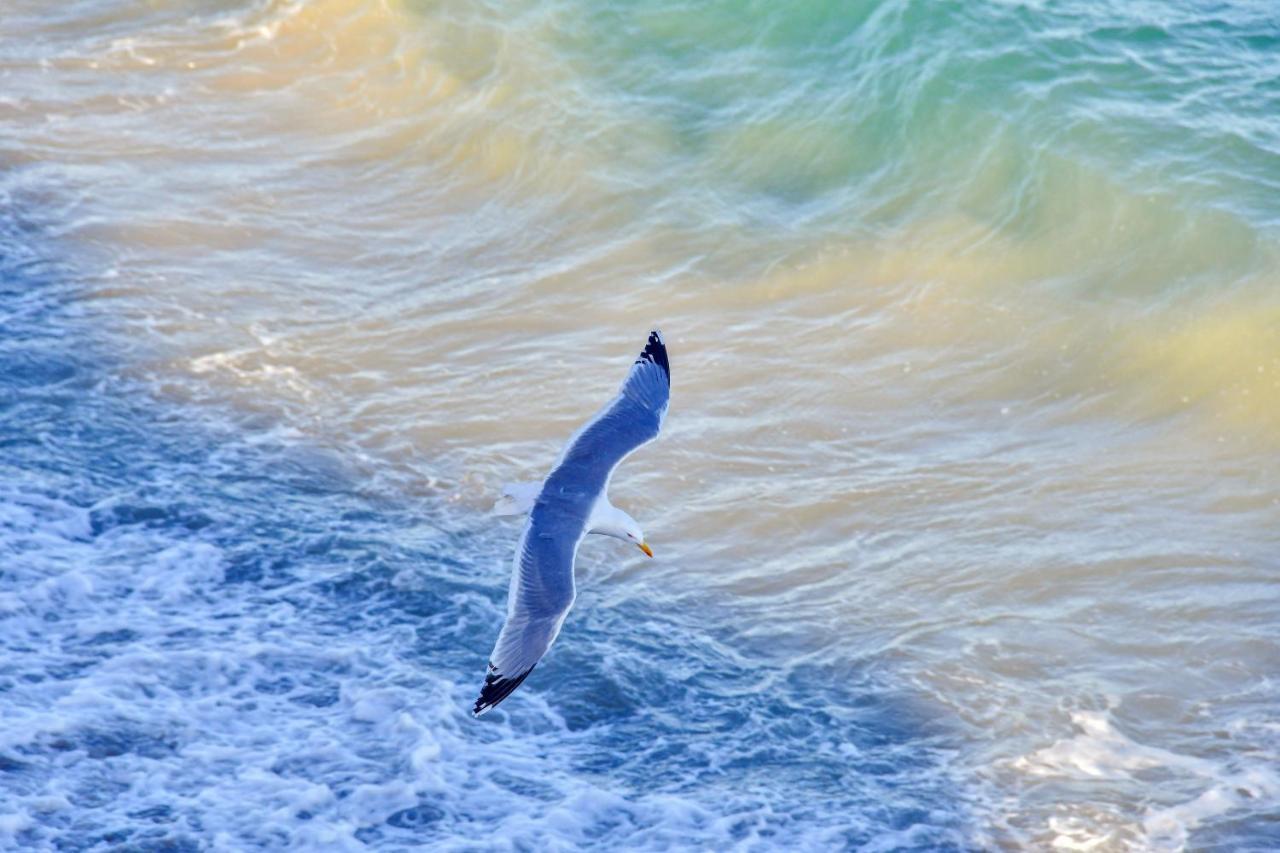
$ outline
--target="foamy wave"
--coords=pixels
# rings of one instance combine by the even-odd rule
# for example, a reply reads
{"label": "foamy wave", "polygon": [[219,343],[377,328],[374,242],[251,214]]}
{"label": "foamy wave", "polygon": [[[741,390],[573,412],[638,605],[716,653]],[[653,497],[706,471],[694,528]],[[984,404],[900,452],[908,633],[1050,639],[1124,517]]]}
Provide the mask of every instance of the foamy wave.
{"label": "foamy wave", "polygon": [[1107,711],[1075,711],[1070,718],[1079,733],[1014,760],[1011,766],[1029,775],[1047,778],[1089,780],[1100,782],[1139,781],[1154,774],[1173,775],[1180,789],[1189,786],[1201,790],[1194,798],[1170,804],[1148,806],[1142,814],[1092,809],[1092,815],[1084,816],[1078,808],[1049,818],[1052,847],[1064,850],[1091,850],[1119,842],[1125,849],[1184,850],[1191,831],[1203,823],[1238,808],[1265,809],[1280,796],[1280,777],[1273,765],[1258,759],[1211,760],[1144,745],[1121,733]]}
{"label": "foamy wave", "polygon": [[[382,832],[406,841],[425,831],[488,844],[504,838],[580,841],[606,816],[662,836],[711,816],[676,796],[633,801],[604,787],[575,780],[562,760],[564,724],[543,705],[523,708],[522,732],[502,723],[480,729],[463,712],[462,687],[401,656],[413,632],[397,632],[391,644],[361,632],[326,637],[324,626],[308,623],[303,600],[242,594],[223,583],[227,557],[221,548],[131,524],[94,532],[94,509],[24,493],[0,495],[0,538],[12,556],[0,581],[8,658],[17,676],[5,679],[6,725],[0,737],[0,757],[9,772],[6,805],[0,812],[0,839],[39,846],[94,834],[124,840],[203,838],[218,847],[253,845],[356,850]],[[512,795],[511,786],[529,788],[535,796]]]}
{"label": "foamy wave", "polygon": [[[693,731],[671,730],[661,783],[647,761],[631,768],[637,754],[664,748],[621,733],[636,723],[625,714],[583,728],[546,699],[546,683],[524,690],[507,708],[477,724],[467,712],[489,633],[501,619],[500,600],[475,594],[456,565],[396,555],[399,533],[365,522],[336,536],[294,509],[287,527],[272,526],[295,557],[276,574],[276,547],[259,531],[266,505],[299,500],[267,490],[240,518],[212,523],[164,497],[204,493],[205,486],[151,469],[156,481],[125,487],[89,506],[42,494],[37,478],[0,493],[0,540],[15,558],[0,576],[0,607],[9,672],[1,681],[7,724],[0,736],[1,842],[36,847],[85,842],[348,850],[430,843],[496,848],[730,846],[824,849],[858,839],[877,848],[963,844],[966,837],[959,811],[917,812],[918,781],[897,791],[870,778],[868,791],[843,793],[866,806],[806,814],[807,793],[780,787]],[[636,679],[658,664],[579,626],[572,629],[576,651],[631,671]],[[899,761],[878,742],[821,759],[827,735],[818,728],[809,747],[817,766]],[[225,447],[205,472],[225,488],[246,470],[246,454]],[[345,538],[370,540],[392,565],[368,555],[347,566]],[[769,738],[759,722],[741,721],[732,742],[762,748]],[[317,506],[338,517],[347,499],[329,491]],[[552,678],[572,678],[573,661],[560,659],[546,667]],[[652,720],[635,729],[660,740],[664,727]],[[494,580],[505,573],[505,559],[498,558]],[[238,505],[209,507],[218,516]]]}

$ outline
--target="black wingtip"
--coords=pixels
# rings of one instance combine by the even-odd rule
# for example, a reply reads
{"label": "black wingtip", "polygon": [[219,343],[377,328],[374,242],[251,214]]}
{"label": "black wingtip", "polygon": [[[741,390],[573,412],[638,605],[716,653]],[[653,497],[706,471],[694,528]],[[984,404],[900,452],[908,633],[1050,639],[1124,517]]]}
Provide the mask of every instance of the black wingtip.
{"label": "black wingtip", "polygon": [[636,361],[637,364],[647,361],[661,367],[666,375],[668,383],[670,383],[670,368],[667,351],[661,333],[657,330],[653,330],[649,335],[646,346]]}
{"label": "black wingtip", "polygon": [[534,666],[517,676],[509,678],[498,675],[494,666],[491,662],[480,694],[475,703],[472,713],[477,717],[485,713],[500,703],[523,682],[532,671]]}

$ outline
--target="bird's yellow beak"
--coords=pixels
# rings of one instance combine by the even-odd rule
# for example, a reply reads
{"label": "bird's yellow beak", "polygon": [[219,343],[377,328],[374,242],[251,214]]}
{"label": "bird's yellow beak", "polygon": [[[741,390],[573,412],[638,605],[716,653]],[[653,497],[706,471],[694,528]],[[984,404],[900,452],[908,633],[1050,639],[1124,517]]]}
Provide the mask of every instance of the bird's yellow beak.
{"label": "bird's yellow beak", "polygon": [[651,558],[654,556],[652,550],[648,544],[644,542],[642,542],[637,545],[647,556]]}

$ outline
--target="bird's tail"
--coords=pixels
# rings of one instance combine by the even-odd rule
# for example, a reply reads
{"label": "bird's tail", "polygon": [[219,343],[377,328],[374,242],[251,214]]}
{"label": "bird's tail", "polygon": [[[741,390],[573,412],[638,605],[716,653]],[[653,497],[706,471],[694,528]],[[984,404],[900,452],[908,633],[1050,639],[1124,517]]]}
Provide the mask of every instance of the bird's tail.
{"label": "bird's tail", "polygon": [[492,509],[493,515],[504,516],[514,516],[526,514],[531,511],[543,484],[539,482],[533,483],[509,483],[504,485],[502,489],[502,495],[495,503]]}

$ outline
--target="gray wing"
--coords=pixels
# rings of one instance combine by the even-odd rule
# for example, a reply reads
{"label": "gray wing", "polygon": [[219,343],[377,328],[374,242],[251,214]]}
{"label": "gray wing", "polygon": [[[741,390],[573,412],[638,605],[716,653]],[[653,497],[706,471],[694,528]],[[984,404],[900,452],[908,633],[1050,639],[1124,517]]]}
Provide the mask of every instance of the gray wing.
{"label": "gray wing", "polygon": [[507,617],[491,655],[483,687],[473,709],[473,714],[479,716],[498,704],[520,685],[551,645],[559,631],[575,597],[573,566],[577,548],[585,531],[585,522],[562,514],[549,505],[535,504],[517,549],[508,598]]}
{"label": "gray wing", "polygon": [[668,356],[660,334],[654,330],[617,396],[574,436],[534,502],[517,550],[509,592],[507,618],[492,654],[482,690],[472,712],[478,717],[502,701],[524,681],[555,639],[575,598],[573,563],[595,501],[606,488],[613,469],[629,453],[657,436],[668,406],[670,379]]}
{"label": "gray wing", "polygon": [[633,365],[617,396],[575,434],[548,479],[547,486],[556,485],[565,489],[581,489],[591,495],[592,502],[604,490],[615,467],[630,453],[658,436],[669,405],[671,376],[668,354],[660,332],[651,332],[645,347]]}

